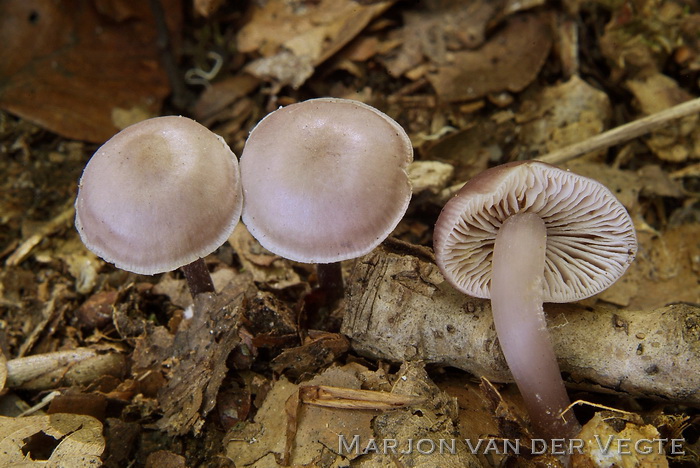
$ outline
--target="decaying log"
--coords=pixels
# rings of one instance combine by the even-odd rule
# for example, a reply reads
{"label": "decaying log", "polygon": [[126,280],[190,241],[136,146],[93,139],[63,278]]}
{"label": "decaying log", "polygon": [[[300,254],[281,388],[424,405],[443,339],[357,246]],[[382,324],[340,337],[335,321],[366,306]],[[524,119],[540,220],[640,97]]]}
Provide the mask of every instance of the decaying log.
{"label": "decaying log", "polygon": [[[443,278],[435,264],[428,259],[404,253],[399,255],[382,247],[357,261],[348,283],[345,320],[341,331],[350,338],[354,349],[363,355],[391,361],[422,360],[428,363],[453,366],[496,382],[508,382],[512,380],[496,338],[489,301],[469,297],[454,290]],[[689,304],[675,304],[650,311],[618,310],[599,301],[592,307],[575,304],[544,304],[555,349],[568,386],[594,391],[615,392],[700,405],[700,308]]]}

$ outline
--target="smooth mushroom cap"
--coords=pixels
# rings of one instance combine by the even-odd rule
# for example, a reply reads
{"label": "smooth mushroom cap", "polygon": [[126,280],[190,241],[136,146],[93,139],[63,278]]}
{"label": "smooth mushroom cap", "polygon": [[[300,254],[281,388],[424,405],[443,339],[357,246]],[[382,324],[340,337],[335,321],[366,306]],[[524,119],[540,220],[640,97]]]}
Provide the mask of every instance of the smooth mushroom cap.
{"label": "smooth mushroom cap", "polygon": [[368,105],[352,100],[321,98],[290,105],[268,115],[252,130],[241,156],[241,171],[245,201],[242,218],[251,233],[267,249],[286,258],[305,263],[330,263],[365,255],[384,240],[396,226],[406,211],[411,195],[411,187],[406,171],[413,155],[411,142],[401,126],[384,114]]}
{"label": "smooth mushroom cap", "polygon": [[458,290],[475,297],[490,298],[491,268],[495,238],[501,224],[515,213],[528,212],[537,214],[544,220],[547,236],[543,298],[545,302],[569,302],[592,296],[614,283],[626,270],[636,255],[637,245],[635,230],[629,214],[610,191],[597,181],[536,161],[525,161],[506,164],[487,170],[470,180],[445,206],[436,224],[434,235],[434,246],[437,262],[445,278]]}
{"label": "smooth mushroom cap", "polygon": [[128,127],[117,134],[100,147],[87,164],[80,181],[76,205],[75,225],[85,245],[100,257],[122,269],[142,274],[154,274],[173,270],[209,254],[225,242],[238,222],[242,208],[242,197],[238,164],[235,156],[222,138],[191,119],[174,115],[146,120]]}

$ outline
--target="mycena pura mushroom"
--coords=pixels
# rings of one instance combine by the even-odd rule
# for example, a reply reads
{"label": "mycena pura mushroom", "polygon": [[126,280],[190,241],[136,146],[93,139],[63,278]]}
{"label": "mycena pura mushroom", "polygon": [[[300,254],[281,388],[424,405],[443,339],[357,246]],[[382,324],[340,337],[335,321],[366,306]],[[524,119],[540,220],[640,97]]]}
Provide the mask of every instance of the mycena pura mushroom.
{"label": "mycena pura mushroom", "polygon": [[347,99],[321,98],[306,101],[281,108],[266,116],[251,132],[241,156],[241,171],[245,201],[242,218],[252,235],[271,252],[298,262],[319,264],[319,278],[330,269],[336,271],[334,282],[339,283],[339,262],[364,255],[381,243],[397,225],[407,209],[412,193],[406,170],[413,157],[412,145],[403,128],[387,115],[364,103]]}
{"label": "mycena pura mushroom", "polygon": [[237,158],[222,138],[191,119],[177,116],[165,116],[146,120],[125,128],[100,147],[87,164],[80,181],[76,204],[76,227],[85,245],[98,256],[124,270],[149,275],[183,268],[193,296],[202,292],[214,292],[211,279],[202,259],[225,242],[238,222],[242,208],[241,186]]}
{"label": "mycena pura mushroom", "polygon": [[472,296],[491,299],[494,321],[501,348],[523,398],[537,435],[550,438],[575,436],[579,426],[571,411],[564,414],[569,402],[546,326],[542,303],[575,301],[589,297],[607,288],[624,273],[636,255],[637,245],[633,223],[625,209],[608,189],[598,182],[540,162],[526,161],[502,165],[483,172],[471,180],[445,205],[435,227],[434,244],[437,264],[445,277],[456,289]]}

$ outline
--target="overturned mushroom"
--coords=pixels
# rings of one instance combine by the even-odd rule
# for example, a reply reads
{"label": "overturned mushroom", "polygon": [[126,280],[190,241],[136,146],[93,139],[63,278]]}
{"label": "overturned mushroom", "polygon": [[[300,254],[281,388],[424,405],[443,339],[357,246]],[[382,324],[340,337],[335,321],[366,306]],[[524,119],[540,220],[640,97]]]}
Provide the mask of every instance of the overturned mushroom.
{"label": "overturned mushroom", "polygon": [[[298,262],[335,265],[339,274],[339,262],[366,254],[384,240],[396,226],[406,211],[411,197],[411,187],[406,171],[413,155],[411,143],[402,127],[380,111],[360,102],[342,99],[324,98],[310,100],[281,108],[265,117],[251,132],[241,156],[241,170],[245,200],[242,218],[252,235],[266,248],[276,254]],[[325,268],[319,268],[319,282],[323,282]],[[338,273],[331,280],[338,282]]]}
{"label": "overturned mushroom", "polygon": [[569,402],[546,326],[542,303],[575,301],[594,295],[614,283],[625,271],[634,258],[637,248],[635,231],[628,213],[609,190],[595,181],[534,160],[507,164],[486,171],[471,180],[445,206],[435,226],[434,243],[437,264],[447,280],[457,289],[472,296],[491,299],[494,321],[500,344],[537,433],[547,437],[573,437],[579,427],[572,413],[562,416]]}
{"label": "overturned mushroom", "polygon": [[191,119],[174,115],[146,120],[126,128],[114,136],[98,149],[86,166],[80,181],[76,205],[75,225],[85,245],[99,256],[125,270],[141,274],[156,274],[182,267],[193,295],[203,292],[214,292],[211,279],[202,259],[224,243],[238,223],[242,207],[241,187],[237,160],[223,139]]}

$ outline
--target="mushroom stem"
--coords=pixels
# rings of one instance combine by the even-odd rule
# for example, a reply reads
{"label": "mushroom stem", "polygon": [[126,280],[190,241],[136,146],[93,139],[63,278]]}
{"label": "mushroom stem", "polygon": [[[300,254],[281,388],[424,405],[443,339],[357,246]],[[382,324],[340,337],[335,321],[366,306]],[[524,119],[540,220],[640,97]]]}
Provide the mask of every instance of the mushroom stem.
{"label": "mushroom stem", "polygon": [[491,284],[491,299],[494,322],[499,341],[509,367],[522,396],[536,434],[541,437],[552,438],[573,438],[581,427],[572,412],[561,415],[570,403],[561,375],[549,335],[543,310],[543,283],[547,232],[543,220],[535,213],[518,213],[503,221],[495,240]]}
{"label": "mushroom stem", "polygon": [[344,296],[344,286],[342,274],[341,262],[333,262],[331,263],[320,263],[316,265],[319,290],[323,292],[327,304],[331,305]]}
{"label": "mushroom stem", "polygon": [[191,294],[193,298],[202,293],[215,293],[215,290],[211,276],[207,267],[203,259],[200,258],[191,263],[180,267],[184,274]]}

